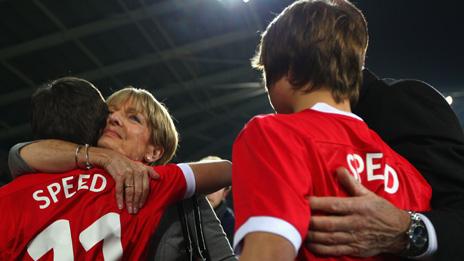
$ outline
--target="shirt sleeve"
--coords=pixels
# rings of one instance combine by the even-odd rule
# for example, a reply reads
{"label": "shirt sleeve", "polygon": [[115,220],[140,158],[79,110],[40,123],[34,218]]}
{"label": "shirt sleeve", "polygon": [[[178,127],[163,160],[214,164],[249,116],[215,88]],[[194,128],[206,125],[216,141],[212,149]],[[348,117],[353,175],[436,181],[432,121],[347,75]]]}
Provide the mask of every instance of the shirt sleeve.
{"label": "shirt sleeve", "polygon": [[194,175],[192,170],[188,164],[166,164],[168,165],[158,166],[154,167],[154,169],[160,176],[160,178],[156,180],[152,180],[150,184],[150,194],[149,198],[153,197],[153,199],[149,199],[147,202],[151,200],[159,202],[165,202],[167,205],[180,200],[191,197],[195,191],[195,180]]}
{"label": "shirt sleeve", "polygon": [[184,199],[192,197],[194,195],[196,188],[195,178],[194,175],[193,171],[188,164],[182,163],[177,165],[181,170],[186,182],[186,189],[183,198]]}
{"label": "shirt sleeve", "polygon": [[24,160],[21,156],[20,154],[20,150],[24,147],[35,142],[36,141],[30,141],[32,142],[27,142],[19,143],[15,145],[10,149],[8,157],[8,163],[10,171],[12,178],[15,178],[25,173],[32,173],[37,172],[37,171],[30,167]]}
{"label": "shirt sleeve", "polygon": [[308,229],[310,214],[309,204],[305,198],[308,194],[311,182],[307,159],[305,159],[305,146],[297,136],[284,130],[279,130],[280,127],[257,118],[247,124],[235,142],[233,149],[233,187],[234,207],[236,215],[236,229],[233,245],[237,255],[241,250],[241,242],[247,234],[253,232],[266,232],[279,235],[290,241],[297,253],[306,234]]}
{"label": "shirt sleeve", "polygon": [[424,223],[426,227],[428,235],[428,241],[429,239],[427,251],[422,254],[416,257],[412,257],[411,259],[422,260],[427,260],[427,257],[431,257],[430,256],[437,251],[438,247],[437,237],[435,229],[432,223],[431,222],[425,215],[418,213],[418,214]]}

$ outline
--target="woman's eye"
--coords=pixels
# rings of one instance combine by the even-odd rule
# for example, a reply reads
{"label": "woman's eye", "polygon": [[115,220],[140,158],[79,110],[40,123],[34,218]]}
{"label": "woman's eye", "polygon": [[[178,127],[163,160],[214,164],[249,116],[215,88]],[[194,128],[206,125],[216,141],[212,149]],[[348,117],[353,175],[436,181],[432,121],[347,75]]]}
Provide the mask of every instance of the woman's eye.
{"label": "woman's eye", "polygon": [[139,123],[141,123],[141,122],[140,118],[136,115],[130,115],[129,117],[130,119],[135,121]]}

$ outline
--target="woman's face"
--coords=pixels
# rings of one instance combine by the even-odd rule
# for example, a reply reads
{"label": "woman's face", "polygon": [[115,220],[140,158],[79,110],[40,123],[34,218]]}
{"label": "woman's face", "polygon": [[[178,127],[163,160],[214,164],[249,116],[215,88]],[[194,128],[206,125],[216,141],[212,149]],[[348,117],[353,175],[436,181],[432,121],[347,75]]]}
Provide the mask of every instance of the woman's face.
{"label": "woman's face", "polygon": [[148,120],[141,112],[136,110],[132,100],[128,100],[119,105],[109,105],[109,114],[105,128],[98,142],[98,146],[114,150],[124,155],[133,160],[150,162],[155,161],[154,157],[156,147],[152,144],[150,139],[151,133],[148,124]]}

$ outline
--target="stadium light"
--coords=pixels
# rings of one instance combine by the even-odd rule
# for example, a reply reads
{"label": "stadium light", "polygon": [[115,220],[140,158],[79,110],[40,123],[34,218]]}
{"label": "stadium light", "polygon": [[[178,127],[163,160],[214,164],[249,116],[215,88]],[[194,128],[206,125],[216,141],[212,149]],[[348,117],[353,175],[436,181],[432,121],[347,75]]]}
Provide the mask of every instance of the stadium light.
{"label": "stadium light", "polygon": [[448,96],[445,98],[449,105],[451,105],[453,102],[453,97],[452,96]]}

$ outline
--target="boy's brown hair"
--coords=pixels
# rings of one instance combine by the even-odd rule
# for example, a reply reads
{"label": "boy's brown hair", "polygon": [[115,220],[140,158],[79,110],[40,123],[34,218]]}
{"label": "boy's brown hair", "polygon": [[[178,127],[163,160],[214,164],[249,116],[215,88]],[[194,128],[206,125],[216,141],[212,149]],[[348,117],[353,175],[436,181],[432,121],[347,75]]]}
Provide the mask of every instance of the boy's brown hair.
{"label": "boy's brown hair", "polygon": [[281,77],[287,75],[290,83],[297,89],[309,84],[308,92],[324,87],[329,87],[336,102],[340,102],[344,99],[349,99],[353,102],[357,100],[362,77],[362,72],[368,41],[367,23],[361,11],[349,2],[344,0],[300,0],[285,8],[268,26],[266,30],[262,35],[258,50],[252,61],[253,67],[262,70],[265,78],[267,88],[271,88]]}

